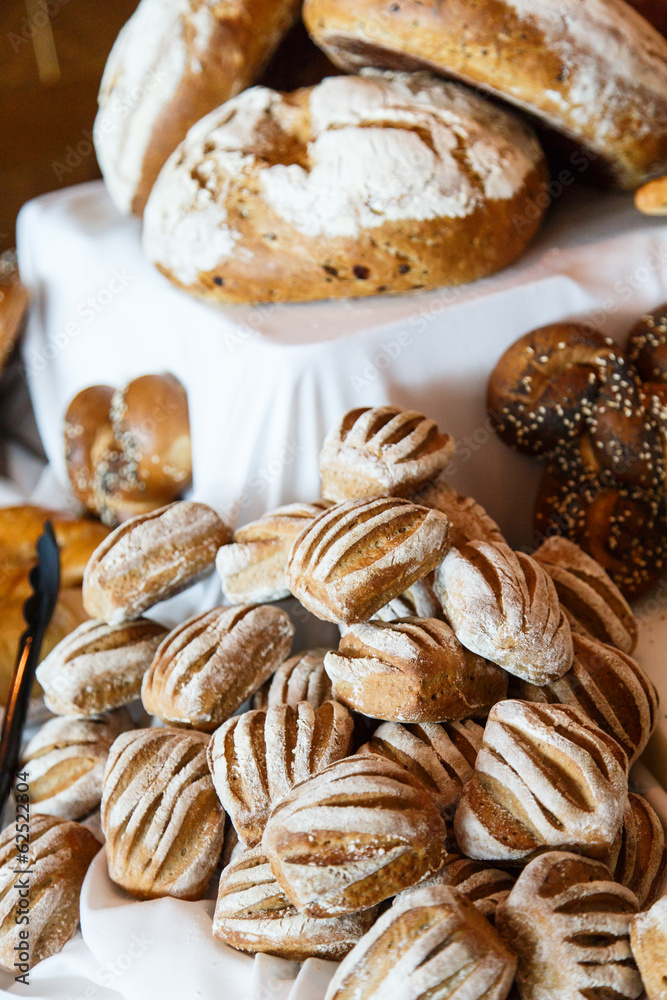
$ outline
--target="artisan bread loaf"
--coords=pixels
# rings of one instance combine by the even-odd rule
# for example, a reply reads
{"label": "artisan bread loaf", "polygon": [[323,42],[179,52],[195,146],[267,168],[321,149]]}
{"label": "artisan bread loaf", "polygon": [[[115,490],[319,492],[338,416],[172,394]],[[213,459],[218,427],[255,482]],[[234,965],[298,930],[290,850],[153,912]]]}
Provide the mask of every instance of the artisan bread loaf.
{"label": "artisan bread loaf", "polygon": [[305,0],[304,18],[312,36],[336,64],[351,72],[365,65],[401,70],[423,68],[470,83],[528,111],[578,144],[570,163],[578,173],[601,161],[619,185],[632,189],[651,176],[664,173],[667,162],[667,41],[624,0],[507,0],[401,0],[364,0],[352,4],[345,0]]}
{"label": "artisan bread loaf", "polygon": [[134,14],[121,31],[108,58],[99,93],[99,112],[93,129],[96,152],[110,196],[121,212],[141,215],[152,186],[164,162],[185,135],[189,127],[208,112],[253,83],[299,11],[300,0],[227,0],[223,4],[208,0],[142,0]]}
{"label": "artisan bread loaf", "polygon": [[468,89],[421,74],[376,74],[354,77],[330,77],[314,87],[286,94],[260,87],[250,89],[199,121],[165,164],[151,194],[144,217],[144,248],[149,259],[172,281],[196,295],[227,302],[288,301],[365,296],[460,284],[497,271],[519,256],[538,227],[545,196],[546,170],[542,152],[529,127]]}

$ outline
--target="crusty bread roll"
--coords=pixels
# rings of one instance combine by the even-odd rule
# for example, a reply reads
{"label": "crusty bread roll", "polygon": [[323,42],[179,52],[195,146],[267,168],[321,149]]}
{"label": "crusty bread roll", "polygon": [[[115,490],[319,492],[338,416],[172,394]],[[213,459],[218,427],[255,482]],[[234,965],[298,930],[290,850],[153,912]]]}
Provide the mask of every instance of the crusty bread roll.
{"label": "crusty bread roll", "polygon": [[653,905],[648,912],[637,915],[632,921],[630,935],[632,952],[639,969],[648,1000],[667,1000],[667,988],[665,958],[667,954],[667,895]]}
{"label": "crusty bread roll", "polygon": [[301,0],[227,0],[223,4],[204,0],[142,0],[136,11],[121,31],[111,51],[102,80],[94,136],[96,152],[112,200],[122,212],[141,214],[152,186],[163,163],[185,135],[189,127],[208,112],[253,83],[298,13]]}
{"label": "crusty bread roll", "polygon": [[667,854],[665,846],[665,830],[660,819],[649,802],[640,795],[630,792],[618,845],[618,854],[614,851],[608,864],[615,880],[635,893],[641,909],[649,909],[661,893],[667,866]]}
{"label": "crusty bread roll", "polygon": [[365,65],[402,70],[424,68],[476,85],[532,113],[580,145],[571,158],[572,174],[585,171],[592,162],[602,162],[618,185],[632,190],[649,177],[664,173],[667,166],[667,41],[623,0],[517,0],[403,0],[399,4],[389,0],[305,0],[304,18],[313,38],[336,64],[352,72]]}
{"label": "crusty bread roll", "polygon": [[468,89],[424,74],[374,74],[357,77],[332,77],[313,87],[285,95],[260,86],[247,91],[198,122],[166,163],[152,191],[144,217],[144,245],[148,258],[176,284],[199,296],[227,302],[291,301],[364,296],[459,284],[492,273],[516,258],[536,231],[545,199],[546,170],[541,150],[531,130],[512,115],[488,103]]}

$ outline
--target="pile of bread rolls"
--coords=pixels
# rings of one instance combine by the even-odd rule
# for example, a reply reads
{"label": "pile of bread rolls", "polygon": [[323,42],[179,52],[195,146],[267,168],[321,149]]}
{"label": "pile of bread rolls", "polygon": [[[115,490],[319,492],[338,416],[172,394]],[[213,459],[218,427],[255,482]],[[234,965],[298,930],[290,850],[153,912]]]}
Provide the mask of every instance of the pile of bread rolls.
{"label": "pile of bread rolls", "polygon": [[667,433],[667,306],[663,306],[641,317],[630,331],[623,349],[596,329],[577,323],[558,323],[529,332],[510,346],[500,358],[488,380],[487,407],[500,438],[516,450],[548,460],[538,494],[535,511],[535,544],[554,534],[570,538],[598,560],[627,597],[639,597],[656,584],[664,568],[667,531],[666,473]]}
{"label": "pile of bread rolls", "polygon": [[305,0],[302,17],[313,41],[345,75],[331,76],[290,93],[253,84],[301,11],[299,0],[237,0],[217,6],[202,0],[142,0],[111,51],[100,93],[94,140],[109,193],[121,211],[144,215],[144,247],[150,260],[175,284],[197,296],[224,302],[295,301],[395,293],[459,284],[494,272],[518,258],[534,235],[550,199],[547,164],[534,126],[560,151],[553,161],[560,191],[582,173],[631,190],[667,170],[667,43],[643,3],[642,14],[624,0],[543,0],[537,5],[517,0],[453,0],[446,4],[416,0]]}
{"label": "pile of bread rolls", "polygon": [[[638,625],[625,599],[601,566],[568,539],[549,539],[531,556],[512,550],[489,515],[473,499],[459,496],[444,479],[454,441],[421,413],[384,406],[353,410],[329,433],[321,453],[322,497],[311,504],[291,504],[233,532],[208,505],[184,500],[127,521],[105,538],[86,566],[83,604],[92,617],[51,652],[37,672],[54,719],[27,745],[24,768],[32,788],[33,825],[47,824],[52,839],[70,841],[82,818],[100,805],[109,876],[134,897],[199,899],[223,858],[212,933],[233,948],[301,960],[312,957],[341,960],[327,999],[434,996],[506,1000],[515,981],[524,1000],[606,995],[633,1000],[652,985],[662,960],[654,928],[664,935],[664,906],[657,902],[666,868],[665,832],[647,800],[628,792],[628,769],[645,748],[658,716],[656,689],[633,657]],[[168,631],[144,616],[153,606],[211,572],[216,564],[229,605],[211,608]],[[277,601],[288,593],[317,618],[340,626],[339,648],[291,651],[295,626]],[[11,964],[16,932],[7,904],[0,932],[0,962]],[[134,729],[124,706],[137,696],[161,725]],[[85,863],[72,869],[63,861],[56,874],[74,898]],[[63,946],[61,925],[42,946],[45,954]]]}

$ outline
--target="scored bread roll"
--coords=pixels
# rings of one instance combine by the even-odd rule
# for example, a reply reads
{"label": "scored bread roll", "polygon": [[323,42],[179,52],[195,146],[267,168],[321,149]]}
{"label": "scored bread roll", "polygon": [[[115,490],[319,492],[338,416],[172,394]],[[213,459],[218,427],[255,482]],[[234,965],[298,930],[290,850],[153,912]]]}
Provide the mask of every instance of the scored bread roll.
{"label": "scored bread roll", "polygon": [[221,580],[223,593],[231,604],[261,603],[276,601],[291,595],[286,578],[286,568],[289,555],[294,540],[306,526],[328,506],[327,502],[317,501],[313,503],[295,503],[278,508],[236,530],[231,543],[221,547],[216,558],[216,568]]}
{"label": "scored bread roll", "polygon": [[500,668],[463,647],[448,624],[437,619],[408,618],[392,622],[371,621],[350,626],[342,638],[338,649],[325,655],[325,668],[333,684],[334,696],[354,710],[377,720],[414,723],[461,719],[471,715],[484,715],[492,705],[504,698],[507,692],[507,674]]}
{"label": "scored bread roll", "polygon": [[351,5],[347,0],[305,0],[304,19],[312,37],[336,65],[353,72],[364,66],[411,70],[423,68],[472,84],[528,111],[578,144],[570,159],[572,174],[590,170],[591,163],[604,165],[611,178],[623,188],[633,189],[649,177],[664,173],[667,162],[667,41],[623,0],[495,0],[450,0],[445,4],[431,0],[365,0]]}
{"label": "scored bread roll", "polygon": [[327,435],[319,459],[323,497],[336,503],[368,496],[409,496],[420,484],[441,472],[454,453],[455,444],[450,435],[440,433],[435,422],[416,411],[393,406],[354,409],[345,414],[339,424]]}
{"label": "scored bread roll", "polygon": [[468,89],[421,74],[374,74],[357,77],[332,77],[311,88],[285,95],[262,87],[251,88],[198,122],[165,164],[151,194],[144,216],[144,246],[147,257],[174,283],[196,295],[228,302],[296,301],[393,293],[464,283],[499,270],[520,255],[538,227],[545,198],[546,170],[543,154],[530,128],[507,112],[487,102]]}
{"label": "scored bread roll", "polygon": [[391,997],[397,1000],[459,1000],[506,1000],[516,969],[516,959],[499,935],[468,900],[446,884],[413,889],[400,895],[337,969],[327,991],[325,1000],[378,1000]]}
{"label": "scored bread roll", "polygon": [[239,605],[231,607],[218,607],[188,619],[169,633],[156,650],[153,661],[143,677],[141,696],[146,711],[168,724],[210,732],[230,717],[284,660],[290,650],[295,628],[286,612],[274,606]]}
{"label": "scored bread roll", "polygon": [[374,754],[344,758],[292,789],[272,810],[261,843],[275,877],[292,903],[301,911],[317,918],[364,910],[413,885],[439,868],[445,856],[445,824],[425,786],[398,764]]}
{"label": "scored bread roll", "polygon": [[576,849],[590,856],[607,858],[621,826],[627,799],[627,758],[620,745],[595,726],[580,709],[562,705],[540,705],[507,699],[492,708],[485,729],[483,742],[475,763],[475,773],[464,789],[455,814],[454,831],[461,850],[470,858],[515,862],[524,860],[542,848]]}
{"label": "scored bread roll", "polygon": [[433,875],[422,882],[420,886],[446,885],[456,889],[459,894],[465,897],[493,924],[497,907],[509,894],[515,882],[515,876],[501,869],[490,866],[488,862],[476,861],[451,852],[447,857],[442,867]]}
{"label": "scored bread roll", "polygon": [[294,706],[303,701],[308,701],[315,709],[332,698],[332,686],[324,668],[324,657],[329,650],[323,647],[303,651],[287,659],[254,695],[252,701],[252,709],[266,709],[281,704]]}
{"label": "scored bread roll", "polygon": [[434,569],[449,547],[449,522],[445,515],[413,504],[406,500],[390,497],[350,501],[333,506],[317,517],[295,540],[288,562],[287,579],[293,595],[318,618],[343,624],[365,621],[418,580]]}
{"label": "scored bread roll", "polygon": [[450,551],[436,570],[435,591],[458,640],[468,649],[502,667],[511,674],[539,685],[561,676],[572,666],[573,652],[571,629],[561,607],[553,581],[541,565],[522,552],[514,552],[507,544],[476,541]]}
{"label": "scored bread roll", "polygon": [[272,806],[298,784],[348,754],[354,726],[352,716],[344,706],[334,701],[328,701],[315,710],[307,701],[296,706],[280,705],[268,709],[251,711],[230,719],[214,732],[207,751],[207,759],[217,793],[239,836],[245,845],[251,848],[260,842]]}
{"label": "scored bread roll", "polygon": [[648,909],[662,892],[667,865],[667,851],[665,845],[665,830],[660,819],[648,801],[635,793],[630,792],[618,846],[618,855],[614,858],[615,850],[607,863],[616,881],[630,889],[637,897],[641,909]]}
{"label": "scored bread roll", "polygon": [[632,952],[639,969],[648,1000],[667,1000],[667,972],[664,959],[667,954],[667,895],[653,905],[650,910],[635,917],[631,923],[630,937]]}
{"label": "scored bread roll", "polygon": [[112,624],[135,619],[155,604],[177,594],[213,571],[217,550],[231,539],[231,530],[210,507],[203,503],[180,501],[128,521],[116,528],[93,553],[86,567],[83,584],[84,607],[91,616]]}
{"label": "scored bread roll", "polygon": [[496,926],[508,944],[518,956],[517,980],[522,1000],[579,1000],[595,997],[619,1000],[636,1000],[642,993],[641,979],[632,958],[629,936],[631,922],[637,911],[637,899],[631,891],[613,882],[605,864],[572,853],[551,851],[532,861],[521,874],[506,900],[496,910]]}
{"label": "scored bread roll", "polygon": [[110,196],[119,211],[141,215],[160,168],[185,135],[189,127],[214,108],[253,83],[298,13],[299,0],[228,0],[224,3],[213,3],[208,0],[143,0],[120,32],[107,61],[98,97],[99,109],[94,128],[95,149]]}
{"label": "scored bread roll", "polygon": [[298,911],[289,901],[273,876],[269,863],[258,847],[244,851],[232,860],[221,876],[212,928],[214,936],[237,950],[272,955],[293,961],[304,961],[310,957],[336,961],[342,959],[370,928],[378,912],[373,908],[356,913],[327,918],[313,918]]}
{"label": "scored bread roll", "polygon": [[[25,964],[31,968],[46,958],[59,952],[75,932],[79,923],[79,900],[83,881],[88,868],[101,845],[89,830],[80,824],[57,817],[34,812],[30,815],[28,832],[18,830],[21,820],[14,821],[0,833],[0,969],[15,976],[19,973],[15,963]],[[28,899],[28,907],[22,902]]]}

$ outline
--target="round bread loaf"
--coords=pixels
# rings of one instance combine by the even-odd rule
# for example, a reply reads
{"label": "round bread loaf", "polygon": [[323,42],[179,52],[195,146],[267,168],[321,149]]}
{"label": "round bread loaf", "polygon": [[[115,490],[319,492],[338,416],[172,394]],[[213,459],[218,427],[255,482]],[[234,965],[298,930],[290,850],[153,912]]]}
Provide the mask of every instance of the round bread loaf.
{"label": "round bread loaf", "polygon": [[94,137],[96,153],[112,200],[122,212],[140,214],[160,168],[193,123],[221,103],[251,85],[298,13],[299,0],[227,0],[223,4],[204,0],[143,0],[122,30],[111,51],[102,80]]}
{"label": "round bread loaf", "polygon": [[351,5],[347,0],[305,0],[304,17],[312,37],[336,64],[352,72],[365,65],[395,69],[427,69],[470,83],[531,112],[578,144],[570,159],[571,172],[579,174],[600,161],[617,184],[632,190],[649,177],[664,173],[667,166],[667,41],[623,0],[481,0],[400,0],[365,0]]}
{"label": "round bread loaf", "polygon": [[332,77],[313,87],[286,94],[259,87],[250,89],[198,122],[166,163],[152,191],[144,217],[144,245],[148,258],[172,281],[196,295],[227,302],[291,301],[364,296],[459,284],[493,273],[519,256],[536,230],[545,204],[546,168],[541,150],[529,127],[465,88],[421,74],[376,74],[357,77]]}

